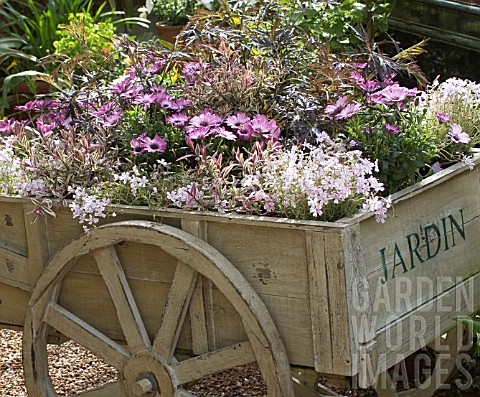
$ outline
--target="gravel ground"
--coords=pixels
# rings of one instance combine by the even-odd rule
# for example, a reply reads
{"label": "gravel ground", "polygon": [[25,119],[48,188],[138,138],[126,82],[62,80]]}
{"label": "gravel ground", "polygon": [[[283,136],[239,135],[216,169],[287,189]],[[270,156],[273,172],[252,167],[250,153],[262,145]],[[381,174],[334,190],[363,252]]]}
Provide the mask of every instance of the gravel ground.
{"label": "gravel ground", "polygon": [[[116,371],[75,343],[70,341],[60,345],[52,345],[48,346],[49,354],[50,372],[54,385],[59,396],[70,396],[80,391],[106,383],[116,379],[117,375]],[[190,389],[197,397],[266,397],[265,387],[260,374],[255,366],[244,366],[220,373],[203,379]],[[12,330],[0,329],[0,397],[27,397],[22,370],[21,343],[21,333]],[[459,394],[449,391],[436,392],[435,397],[478,397],[480,393],[474,392]],[[377,395],[373,391],[341,390],[342,395],[354,397],[369,397]]]}

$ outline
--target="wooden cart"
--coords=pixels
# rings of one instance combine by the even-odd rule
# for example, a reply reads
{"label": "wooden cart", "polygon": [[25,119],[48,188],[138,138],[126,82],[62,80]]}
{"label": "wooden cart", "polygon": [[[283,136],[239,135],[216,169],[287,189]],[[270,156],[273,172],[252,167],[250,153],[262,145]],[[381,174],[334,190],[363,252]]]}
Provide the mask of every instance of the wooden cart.
{"label": "wooden cart", "polygon": [[[66,206],[58,209],[55,216],[32,222],[30,200],[0,196],[0,327],[24,329],[23,353],[25,377],[30,397],[56,396],[48,376],[47,338],[58,335],[73,339],[117,369],[121,373],[117,382],[80,394],[85,397],[189,396],[186,386],[208,374],[256,361],[265,381],[269,397],[334,395],[317,382],[321,374],[350,377],[361,387],[374,386],[380,396],[430,396],[456,365],[463,338],[455,329],[454,315],[474,313],[480,307],[480,174],[478,165],[472,170],[460,163],[394,195],[394,208],[385,224],[376,223],[372,213],[364,213],[332,223],[118,206],[112,208],[118,216],[107,219],[104,225],[85,234]],[[440,354],[431,376],[406,392],[397,392],[388,370],[427,344],[446,354]]]}

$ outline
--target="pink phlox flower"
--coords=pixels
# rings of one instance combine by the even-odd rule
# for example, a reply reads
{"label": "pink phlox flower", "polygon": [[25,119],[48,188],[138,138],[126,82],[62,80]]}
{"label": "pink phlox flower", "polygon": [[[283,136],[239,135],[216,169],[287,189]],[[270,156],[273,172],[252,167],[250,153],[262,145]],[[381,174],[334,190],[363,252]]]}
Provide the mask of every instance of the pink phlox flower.
{"label": "pink phlox flower", "polygon": [[230,116],[226,118],[225,123],[230,127],[234,129],[240,129],[247,123],[251,120],[245,113],[238,113],[238,114]]}
{"label": "pink phlox flower", "polygon": [[114,109],[112,112],[104,116],[103,122],[103,126],[104,128],[108,128],[116,126],[119,123],[120,119],[121,113],[120,109]]}
{"label": "pink phlox flower", "polygon": [[164,152],[167,146],[165,139],[161,137],[157,134],[156,133],[153,139],[151,139],[147,137],[144,138],[144,146],[146,149],[146,151],[151,153],[158,152]]}
{"label": "pink phlox flower", "polygon": [[384,126],[385,130],[389,133],[394,134],[398,134],[400,132],[400,128],[397,125],[393,124],[385,123]]}
{"label": "pink phlox flower", "polygon": [[107,113],[108,113],[114,109],[116,105],[115,102],[110,102],[102,106],[97,110],[92,112],[96,117],[102,116]]}
{"label": "pink phlox flower", "polygon": [[330,104],[325,107],[324,112],[325,114],[334,115],[340,112],[343,108],[347,101],[347,96],[342,96],[337,100],[335,104]]}
{"label": "pink phlox flower", "polygon": [[227,140],[234,141],[238,138],[237,137],[233,132],[228,130],[223,126],[218,126],[220,127],[215,127],[215,135],[221,138],[223,138]]}
{"label": "pink phlox flower", "polygon": [[166,120],[169,123],[175,126],[183,126],[189,119],[189,117],[181,113],[176,113],[167,117]]}
{"label": "pink phlox flower", "polygon": [[451,141],[457,143],[468,144],[471,140],[470,136],[465,132],[463,132],[462,128],[459,124],[453,123],[452,122],[451,129],[448,133],[449,138],[450,137]]}
{"label": "pink phlox flower", "polygon": [[440,123],[444,123],[450,121],[451,119],[450,115],[437,112],[436,111],[436,116],[438,120]]}
{"label": "pink phlox flower", "polygon": [[431,165],[432,172],[435,173],[433,174],[440,172],[442,170],[442,166],[440,162],[439,163],[438,161]]}
{"label": "pink phlox flower", "polygon": [[131,154],[138,155],[140,155],[147,151],[147,148],[145,143],[146,133],[144,133],[137,137],[138,138],[133,138],[130,142],[130,144],[132,148]]}
{"label": "pink phlox flower", "polygon": [[362,105],[357,103],[357,104],[350,103],[345,106],[335,117],[336,120],[338,120],[350,118],[354,116],[362,107]]}
{"label": "pink phlox flower", "polygon": [[134,98],[133,103],[136,104],[140,105],[149,106],[157,101],[158,95],[156,94],[141,94]]}

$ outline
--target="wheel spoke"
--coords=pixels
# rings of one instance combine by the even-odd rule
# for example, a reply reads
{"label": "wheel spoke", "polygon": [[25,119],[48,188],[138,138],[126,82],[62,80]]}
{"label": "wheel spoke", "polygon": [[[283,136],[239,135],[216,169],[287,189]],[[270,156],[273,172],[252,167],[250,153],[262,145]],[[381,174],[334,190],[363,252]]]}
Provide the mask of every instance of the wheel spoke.
{"label": "wheel spoke", "polygon": [[108,364],[114,367],[118,370],[122,369],[125,363],[130,356],[130,353],[115,342],[67,310],[55,303],[49,303],[44,320],[46,323],[64,335],[80,344],[96,355],[100,357]]}
{"label": "wheel spoke", "polygon": [[183,384],[200,379],[205,376],[216,372],[242,365],[255,361],[255,357],[253,351],[249,342],[243,342],[223,349],[201,355],[172,365],[171,367],[175,372],[179,384]]}
{"label": "wheel spoke", "polygon": [[120,324],[130,350],[133,352],[150,349],[150,341],[142,319],[132,294],[126,277],[113,245],[98,250],[93,254],[98,265],[99,269],[106,284],[115,307]]}
{"label": "wheel spoke", "polygon": [[187,311],[197,277],[198,273],[182,262],[178,262],[172,283],[166,301],[162,319],[161,325],[155,338],[153,346],[153,351],[157,353],[166,360],[167,364],[171,362],[176,345]]}
{"label": "wheel spoke", "polygon": [[122,382],[116,381],[101,386],[97,388],[88,390],[74,395],[74,397],[129,397],[126,393]]}

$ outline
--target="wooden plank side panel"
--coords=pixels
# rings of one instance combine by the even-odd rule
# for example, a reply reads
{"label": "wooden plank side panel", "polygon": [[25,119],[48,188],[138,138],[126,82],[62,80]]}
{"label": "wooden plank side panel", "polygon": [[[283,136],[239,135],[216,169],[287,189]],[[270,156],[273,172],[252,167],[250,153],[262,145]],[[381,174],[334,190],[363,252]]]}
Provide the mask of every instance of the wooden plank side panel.
{"label": "wooden plank side panel", "polygon": [[30,298],[30,293],[21,289],[12,286],[8,284],[2,283],[0,280],[0,329],[4,326],[17,326],[23,328],[26,310],[29,298]]}
{"label": "wooden plank side panel", "polygon": [[343,241],[343,236],[338,233],[324,233],[325,255],[325,263],[327,271],[329,298],[330,322],[330,326],[332,338],[333,366],[333,374],[351,376],[352,364],[350,345],[349,316],[348,310],[346,278],[345,273],[345,264]]}
{"label": "wooden plank side panel", "polygon": [[27,245],[25,229],[25,222],[24,218],[23,207],[21,203],[0,201],[0,246],[14,251],[20,253],[24,253],[26,256],[27,249]]}
{"label": "wooden plank side panel", "polygon": [[32,212],[34,209],[34,205],[24,204],[23,206],[28,256],[30,279],[30,283],[33,287],[44,268],[47,264],[50,257],[50,254],[48,246],[47,227],[48,218],[44,216],[35,217]]}
{"label": "wooden plank side panel", "polygon": [[323,234],[317,232],[305,231],[308,266],[309,294],[310,304],[310,313],[312,324],[312,330],[314,358],[314,367],[317,372],[333,374],[333,361],[332,338],[330,326],[330,312],[328,290],[327,270],[325,265],[324,238]]}
{"label": "wooden plank side panel", "polygon": [[460,173],[446,183],[440,184],[417,195],[413,195],[407,199],[395,205],[392,212],[393,218],[388,218],[385,224],[376,224],[372,218],[363,221],[360,225],[369,285],[369,292],[372,299],[375,328],[379,329],[455,285],[460,279],[468,277],[477,272],[480,266],[478,251],[480,244],[480,199],[479,166],[473,170]]}
{"label": "wooden plank side panel", "polygon": [[31,291],[29,267],[28,259],[23,255],[10,250],[6,248],[0,247],[0,281],[5,283],[27,291]]}

